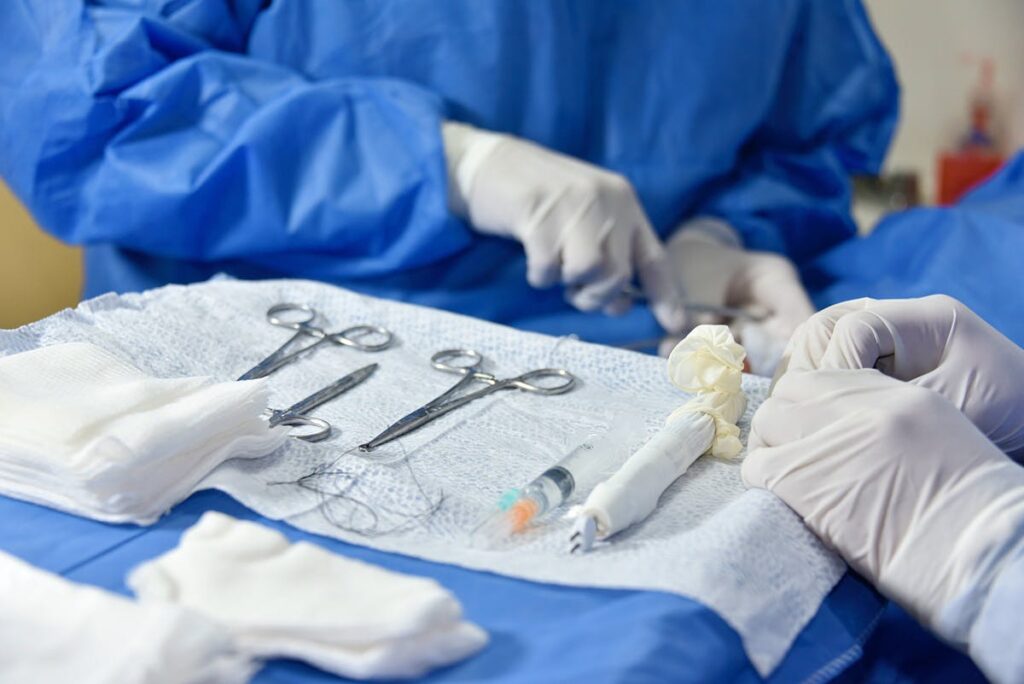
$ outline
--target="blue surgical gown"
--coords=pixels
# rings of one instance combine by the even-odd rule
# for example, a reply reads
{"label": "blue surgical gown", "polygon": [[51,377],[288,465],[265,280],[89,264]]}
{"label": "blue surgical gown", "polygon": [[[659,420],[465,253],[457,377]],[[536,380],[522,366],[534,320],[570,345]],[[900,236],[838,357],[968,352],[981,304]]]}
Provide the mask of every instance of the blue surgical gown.
{"label": "blue surgical gown", "polygon": [[486,1],[480,0],[4,0],[0,20],[0,172],[44,228],[67,242],[86,245],[87,295],[201,280],[221,271],[243,278],[304,277],[538,330],[611,342],[654,335],[658,328],[646,310],[615,320],[571,310],[558,287],[538,292],[526,285],[523,249],[511,241],[476,234],[449,212],[439,121],[448,118],[523,137],[623,174],[632,182],[656,230],[664,237],[694,214],[719,216],[738,228],[747,247],[784,252],[801,263],[854,233],[849,214],[849,174],[877,170],[891,136],[897,112],[897,87],[890,62],[858,0],[673,0],[638,2],[591,0]]}
{"label": "blue surgical gown", "polygon": [[867,238],[847,240],[804,264],[803,275],[817,305],[824,306],[859,297],[903,298],[942,293],[959,299],[1019,346],[1024,346],[1024,279],[1021,272],[1024,261],[1024,151],[1017,152],[995,175],[951,207],[922,207],[887,215]]}

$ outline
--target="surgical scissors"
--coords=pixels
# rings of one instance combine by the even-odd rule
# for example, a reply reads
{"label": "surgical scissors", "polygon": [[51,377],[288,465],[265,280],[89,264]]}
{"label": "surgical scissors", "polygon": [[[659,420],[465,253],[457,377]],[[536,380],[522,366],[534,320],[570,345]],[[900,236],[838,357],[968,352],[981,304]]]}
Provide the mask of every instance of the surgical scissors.
{"label": "surgical scissors", "polygon": [[[360,451],[367,452],[416,430],[434,420],[476,399],[502,389],[515,389],[545,395],[556,395],[570,391],[578,381],[569,371],[562,369],[546,368],[529,371],[513,378],[499,379],[493,375],[480,371],[484,359],[480,353],[470,349],[447,349],[435,353],[431,358],[431,365],[440,371],[463,375],[462,379],[441,395],[395,422],[374,438],[359,447]],[[476,391],[457,396],[475,382],[487,385]],[[536,383],[560,378],[559,383],[548,386]]]}
{"label": "surgical scissors", "polygon": [[[312,324],[319,313],[309,305],[285,302],[274,305],[266,313],[267,321],[272,325],[287,328],[295,331],[292,337],[284,344],[237,379],[246,380],[264,377],[295,360],[301,355],[306,354],[325,342],[330,342],[368,352],[380,351],[392,346],[394,339],[392,333],[383,327],[371,325],[361,325],[353,326],[336,333],[329,333],[323,329]],[[305,336],[317,338],[315,342],[290,352],[288,351],[298,340]],[[374,335],[383,339],[376,343],[365,343],[362,339]]]}
{"label": "surgical scissors", "polygon": [[331,434],[332,426],[326,421],[308,416],[309,412],[362,383],[376,371],[379,365],[375,363],[359,369],[341,378],[327,387],[321,389],[285,410],[267,408],[264,414],[272,428],[281,425],[295,427],[307,427],[318,428],[315,432],[291,435],[296,438],[311,442],[317,442],[326,438]]}

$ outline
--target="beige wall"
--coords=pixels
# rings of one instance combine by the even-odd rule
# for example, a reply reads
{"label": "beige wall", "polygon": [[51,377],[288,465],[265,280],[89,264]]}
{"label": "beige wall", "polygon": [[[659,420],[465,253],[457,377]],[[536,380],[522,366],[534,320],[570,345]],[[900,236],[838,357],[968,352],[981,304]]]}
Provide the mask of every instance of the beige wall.
{"label": "beige wall", "polygon": [[72,306],[77,302],[81,291],[82,275],[80,250],[65,246],[39,229],[26,211],[4,184],[0,181],[0,328],[12,328],[36,320],[65,307]]}
{"label": "beige wall", "polygon": [[979,59],[990,58],[995,64],[996,128],[1008,152],[1024,146],[1024,42],[1021,38],[1021,28],[1024,24],[1024,3],[1020,0],[865,0],[876,28],[892,56],[902,85],[900,125],[886,164],[888,170],[913,170],[920,175],[925,200],[934,198],[936,154],[954,145],[967,128],[969,96],[978,79]]}

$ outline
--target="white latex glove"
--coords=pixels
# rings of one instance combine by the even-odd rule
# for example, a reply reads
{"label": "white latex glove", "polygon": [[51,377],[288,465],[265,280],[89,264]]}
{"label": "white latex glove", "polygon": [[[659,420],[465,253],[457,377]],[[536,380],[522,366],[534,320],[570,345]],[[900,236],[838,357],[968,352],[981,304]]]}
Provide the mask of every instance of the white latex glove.
{"label": "white latex glove", "polygon": [[682,226],[667,243],[667,249],[679,275],[686,295],[691,302],[766,310],[768,317],[756,323],[736,319],[729,324],[737,339],[746,348],[752,373],[770,376],[793,332],[815,312],[792,262],[781,255],[743,250],[734,229],[720,220],[700,217]]}
{"label": "white latex glove", "polygon": [[529,284],[541,288],[564,282],[569,303],[585,312],[601,309],[610,314],[623,313],[632,302],[623,292],[636,276],[657,320],[667,331],[681,331],[686,320],[680,304],[682,292],[660,240],[653,231],[630,183],[624,177],[515,137],[490,133],[460,123],[444,123],[443,134],[450,184],[449,202],[454,212],[469,221],[478,232],[513,238],[521,242],[526,252]]}
{"label": "white latex glove", "polygon": [[747,485],[771,490],[802,516],[808,526],[858,571],[946,639],[963,647],[992,583],[1007,560],[1024,551],[1024,470],[1004,455],[948,401],[932,391],[889,378],[874,369],[788,373],[754,416],[742,478]]}
{"label": "white latex glove", "polygon": [[933,390],[954,404],[999,448],[1021,460],[1024,452],[1024,351],[989,325],[959,301],[945,295],[935,295],[919,299],[893,300],[860,299],[835,305],[813,316],[793,337],[779,366],[779,375],[789,370],[877,368],[888,375]]}

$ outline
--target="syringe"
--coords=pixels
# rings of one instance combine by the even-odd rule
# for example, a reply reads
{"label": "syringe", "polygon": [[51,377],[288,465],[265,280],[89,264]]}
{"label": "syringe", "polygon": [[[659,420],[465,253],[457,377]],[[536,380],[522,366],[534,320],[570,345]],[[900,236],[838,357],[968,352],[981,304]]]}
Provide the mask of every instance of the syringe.
{"label": "syringe", "polygon": [[638,421],[629,422],[620,418],[606,432],[588,437],[567,455],[522,488],[507,491],[498,502],[498,509],[472,531],[473,544],[479,546],[492,546],[525,529],[534,521],[560,506],[576,492],[587,492],[620,466],[629,455],[633,438],[639,439],[642,435]]}

